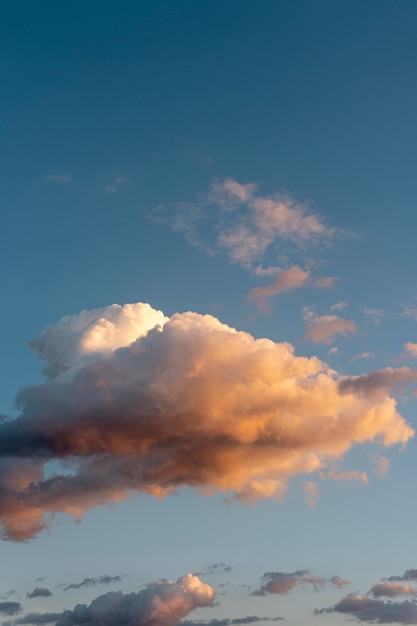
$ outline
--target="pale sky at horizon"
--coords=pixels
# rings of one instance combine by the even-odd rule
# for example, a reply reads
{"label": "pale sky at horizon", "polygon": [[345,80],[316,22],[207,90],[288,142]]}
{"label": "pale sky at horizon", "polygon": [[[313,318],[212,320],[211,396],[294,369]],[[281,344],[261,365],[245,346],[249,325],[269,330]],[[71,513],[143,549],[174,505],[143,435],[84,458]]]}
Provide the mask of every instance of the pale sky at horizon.
{"label": "pale sky at horizon", "polygon": [[413,0],[240,0],[127,0],[21,3],[4,1],[0,21],[2,89],[2,287],[1,328],[4,366],[0,407],[0,552],[4,566],[0,578],[0,620],[3,625],[102,626],[227,626],[268,622],[292,626],[341,625],[347,622],[417,624],[417,555],[414,545],[417,510],[411,486],[417,467],[416,421],[417,343],[416,205],[417,3]]}

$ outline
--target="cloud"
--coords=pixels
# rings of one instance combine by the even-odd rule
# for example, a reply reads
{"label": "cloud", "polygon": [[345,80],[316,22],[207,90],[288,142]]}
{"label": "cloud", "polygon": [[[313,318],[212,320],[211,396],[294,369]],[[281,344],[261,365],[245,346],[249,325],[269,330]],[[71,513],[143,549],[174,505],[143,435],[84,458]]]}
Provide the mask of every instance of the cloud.
{"label": "cloud", "polygon": [[303,484],[303,488],[305,492],[306,496],[305,497],[305,501],[310,508],[314,508],[315,505],[320,492],[316,483],[312,481],[308,481]]}
{"label": "cloud", "polygon": [[373,474],[378,478],[382,478],[388,475],[390,467],[389,459],[385,457],[378,452],[375,452],[370,455],[371,461],[374,465]]}
{"label": "cloud", "polygon": [[417,587],[413,587],[407,584],[390,582],[381,582],[373,585],[369,593],[376,597],[385,596],[391,598],[404,595],[409,596],[417,596]]}
{"label": "cloud", "polygon": [[391,576],[386,580],[391,581],[417,581],[417,569],[413,568],[406,570],[403,575],[395,575]]}
{"label": "cloud", "polygon": [[365,359],[374,358],[374,356],[372,353],[368,352],[363,352],[361,353],[356,355],[349,360],[352,362],[356,362],[354,361]]}
{"label": "cloud", "polygon": [[128,186],[132,187],[133,185],[132,181],[128,178],[126,176],[118,175],[114,181],[111,185],[104,185],[104,189],[107,193],[116,194],[117,194],[120,188],[124,186]]}
{"label": "cloud", "polygon": [[416,358],[417,358],[417,343],[407,342],[404,347],[411,357]]}
{"label": "cloud", "polygon": [[334,288],[336,280],[340,280],[338,276],[334,276],[332,277],[319,277],[314,280],[313,285],[315,288],[322,289],[329,289]]}
{"label": "cloud", "polygon": [[94,586],[100,584],[109,584],[115,582],[121,582],[122,578],[118,575],[115,576],[103,575],[98,577],[92,577],[84,578],[81,582],[77,583],[72,583],[64,587],[64,591],[86,587]]}
{"label": "cloud", "polygon": [[20,611],[22,607],[22,606],[19,602],[7,601],[4,601],[0,602],[0,614],[9,615],[14,615]]}
{"label": "cloud", "polygon": [[283,595],[289,592],[298,586],[312,585],[315,590],[319,590],[327,584],[331,584],[339,587],[347,583],[338,576],[334,576],[329,579],[315,576],[307,569],[305,570],[299,570],[292,572],[267,572],[262,576],[260,588],[253,593],[253,595],[265,595],[268,593]]}
{"label": "cloud", "polygon": [[156,223],[169,225],[175,230],[183,233],[188,241],[195,245],[202,245],[211,253],[223,251],[232,263],[236,263],[247,269],[252,269],[256,262],[264,261],[267,254],[273,249],[275,258],[277,243],[281,253],[285,245],[290,244],[293,249],[321,243],[343,233],[339,229],[327,227],[318,215],[311,212],[306,206],[296,202],[288,195],[283,194],[264,196],[258,194],[256,184],[252,183],[242,184],[232,179],[216,180],[212,181],[208,194],[201,196],[196,203],[178,203],[168,206],[159,206],[151,216]]}
{"label": "cloud", "polygon": [[221,563],[215,563],[207,566],[206,573],[208,574],[212,574],[222,572],[230,573],[234,568],[234,567],[223,562],[219,562]]}
{"label": "cloud", "polygon": [[341,302],[336,303],[329,308],[330,312],[339,311],[345,309],[348,305],[348,303],[343,301],[339,301]]}
{"label": "cloud", "polygon": [[41,587],[35,587],[32,592],[26,594],[28,598],[44,597],[48,597],[52,595],[52,593],[49,589]]}
{"label": "cloud", "polygon": [[275,295],[302,287],[308,280],[310,275],[309,271],[302,270],[299,266],[295,265],[285,270],[280,271],[272,284],[254,288],[248,295],[248,301],[255,302],[259,309],[264,310],[267,308],[266,299]]}
{"label": "cloud", "polygon": [[72,178],[72,174],[70,173],[64,173],[60,174],[50,174],[45,177],[45,181],[63,184],[71,182]]}
{"label": "cloud", "polygon": [[249,503],[263,497],[281,500],[291,478],[332,468],[354,445],[372,442],[380,446],[405,445],[415,432],[396,410],[396,401],[389,394],[390,387],[417,380],[417,370],[391,368],[359,377],[340,376],[317,358],[297,357],[291,344],[256,338],[221,323],[216,317],[189,312],[174,315],[169,319],[149,306],[139,303],[80,312],[79,316],[68,316],[43,331],[29,344],[45,362],[46,383],[21,388],[16,399],[19,417],[0,424],[0,519],[5,539],[28,540],[48,525],[55,514],[63,512],[79,518],[89,509],[124,499],[135,491],[161,497],[184,486],[197,488],[204,494],[221,492]]}
{"label": "cloud", "polygon": [[62,612],[60,613],[37,613],[33,612],[27,614],[21,618],[19,618],[13,621],[12,624],[46,624],[56,622],[63,616]]}
{"label": "cloud", "polygon": [[320,343],[325,344],[331,344],[336,334],[340,334],[345,337],[350,334],[356,333],[356,324],[352,321],[333,315],[327,315],[319,316],[313,311],[311,307],[304,308],[304,319],[307,325],[307,329],[305,333],[304,338],[316,344]]}
{"label": "cloud", "polygon": [[178,626],[231,626],[235,625],[238,626],[247,624],[251,624],[260,622],[279,621],[283,620],[283,618],[279,616],[275,617],[261,617],[252,615],[239,618],[235,618],[231,619],[227,618],[222,619],[200,620],[195,621],[187,620],[182,620]]}
{"label": "cloud", "polygon": [[353,480],[356,480],[365,484],[369,483],[369,479],[367,475],[364,471],[352,470],[347,470],[339,472],[333,471],[335,470],[331,470],[326,473],[324,472],[319,472],[320,478],[325,479],[331,479],[340,482],[345,482]]}
{"label": "cloud", "polygon": [[164,579],[147,585],[145,589],[135,593],[109,592],[94,599],[89,606],[82,604],[76,605],[74,609],[65,611],[61,613],[51,613],[41,614],[31,613],[13,622],[15,624],[44,624],[56,621],[56,626],[74,626],[78,625],[93,626],[114,626],[120,624],[127,626],[174,626],[183,617],[189,614],[194,608],[210,606],[213,602],[215,597],[215,589],[204,583],[196,576],[189,574],[180,578],[175,582]]}
{"label": "cloud", "polygon": [[341,601],[332,607],[327,609],[315,610],[315,614],[334,613],[348,614],[361,621],[383,624],[390,623],[413,624],[417,624],[417,604],[412,601],[395,602],[378,600],[364,596],[358,595],[349,595],[344,597]]}

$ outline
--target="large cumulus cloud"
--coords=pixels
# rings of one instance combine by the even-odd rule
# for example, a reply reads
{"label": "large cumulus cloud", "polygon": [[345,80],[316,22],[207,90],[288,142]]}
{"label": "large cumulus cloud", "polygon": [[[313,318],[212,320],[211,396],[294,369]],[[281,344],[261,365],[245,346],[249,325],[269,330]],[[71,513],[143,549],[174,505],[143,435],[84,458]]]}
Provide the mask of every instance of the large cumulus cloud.
{"label": "large cumulus cloud", "polygon": [[[322,470],[339,459],[354,445],[372,441],[384,446],[406,443],[415,432],[397,411],[395,399],[389,395],[390,387],[417,381],[417,370],[404,368],[356,377],[341,377],[318,359],[295,356],[292,345],[254,338],[246,332],[238,332],[211,316],[188,312],[168,318],[144,303],[114,306],[66,317],[44,331],[30,344],[45,364],[46,383],[21,389],[17,396],[18,418],[0,425],[0,517],[5,538],[30,539],[48,523],[48,516],[62,511],[79,517],[89,508],[126,497],[135,490],[161,497],[180,486],[193,486],[207,493],[218,491],[235,494],[237,498],[249,501],[262,497],[281,498],[291,477]],[[60,472],[50,461],[59,462],[65,471]]]}
{"label": "large cumulus cloud", "polygon": [[215,589],[209,585],[204,583],[196,576],[189,574],[180,578],[175,582],[164,579],[147,585],[145,589],[127,594],[112,591],[95,598],[90,605],[80,604],[76,605],[73,610],[68,610],[61,613],[29,614],[20,619],[15,620],[14,624],[42,624],[55,622],[57,626],[121,626],[173,626],[182,618],[189,614],[195,608],[208,606],[213,603],[215,596]]}

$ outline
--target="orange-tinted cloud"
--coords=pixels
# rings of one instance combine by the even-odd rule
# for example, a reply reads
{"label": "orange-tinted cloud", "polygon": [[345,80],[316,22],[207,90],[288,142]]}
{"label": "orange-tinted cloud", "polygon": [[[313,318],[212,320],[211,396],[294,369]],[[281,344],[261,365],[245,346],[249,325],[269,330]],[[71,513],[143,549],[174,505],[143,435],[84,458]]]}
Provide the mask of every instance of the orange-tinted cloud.
{"label": "orange-tinted cloud", "polygon": [[[0,519],[5,537],[18,540],[30,538],[49,523],[50,516],[63,511],[79,518],[87,509],[125,498],[135,490],[160,497],[183,486],[192,486],[206,493],[219,491],[249,502],[263,497],[282,499],[291,477],[330,469],[353,445],[374,442],[381,446],[404,445],[415,433],[396,409],[395,399],[388,394],[393,385],[417,380],[417,371],[406,368],[371,373],[364,377],[341,377],[317,358],[296,357],[292,345],[257,338],[229,327],[213,317],[189,312],[165,318],[163,314],[141,304],[110,307],[67,317],[42,332],[31,344],[45,363],[44,371],[51,376],[44,384],[26,387],[16,397],[21,416],[0,426]],[[59,462],[65,462],[65,472],[59,473]]]}
{"label": "orange-tinted cloud", "polygon": [[309,271],[303,270],[298,266],[296,265],[284,270],[280,271],[272,284],[254,288],[248,295],[248,301],[254,302],[260,310],[267,310],[266,299],[275,295],[302,287],[308,280],[310,275]]}
{"label": "orange-tinted cloud", "polygon": [[327,315],[319,316],[314,313],[311,309],[307,307],[304,314],[304,318],[307,324],[307,329],[305,333],[304,338],[316,344],[320,343],[325,344],[331,344],[333,341],[336,334],[340,334],[345,337],[356,332],[356,324],[352,321],[346,319],[335,315]]}

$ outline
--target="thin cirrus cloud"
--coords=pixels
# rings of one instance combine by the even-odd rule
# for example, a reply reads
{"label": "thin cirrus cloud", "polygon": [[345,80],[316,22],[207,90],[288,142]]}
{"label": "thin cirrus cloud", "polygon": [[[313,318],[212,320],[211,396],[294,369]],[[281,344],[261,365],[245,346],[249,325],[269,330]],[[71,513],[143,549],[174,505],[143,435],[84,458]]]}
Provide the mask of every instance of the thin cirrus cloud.
{"label": "thin cirrus cloud", "polygon": [[45,180],[48,182],[56,183],[60,184],[64,184],[68,183],[72,181],[72,174],[70,173],[61,173],[57,174],[50,174],[45,177]]}
{"label": "thin cirrus cloud", "polygon": [[213,604],[215,597],[215,589],[209,585],[204,583],[196,576],[189,574],[180,578],[175,582],[164,579],[147,585],[145,589],[127,594],[111,591],[94,599],[90,605],[79,604],[72,610],[67,610],[62,613],[51,613],[41,614],[31,613],[19,619],[13,621],[12,624],[43,624],[55,622],[57,626],[76,626],[80,625],[111,626],[122,623],[126,626],[153,626],[157,624],[161,626],[173,626],[178,623],[181,618],[186,616],[195,608],[209,606]]}
{"label": "thin cirrus cloud", "polygon": [[332,344],[336,335],[339,334],[345,337],[356,332],[356,324],[352,321],[336,315],[324,315],[320,316],[315,313],[311,307],[305,307],[304,312],[304,320],[307,327],[304,336],[305,339],[315,344]]}
{"label": "thin cirrus cloud", "polygon": [[[231,263],[235,263],[259,275],[273,273],[275,267],[269,268],[264,265],[270,253],[274,263],[279,255],[289,250],[304,249],[308,246],[316,246],[344,234],[341,229],[326,226],[319,216],[311,212],[307,206],[298,203],[286,194],[280,194],[263,196],[258,193],[257,185],[253,183],[242,184],[232,179],[213,179],[208,193],[201,195],[196,202],[184,202],[156,208],[150,216],[157,223],[171,226],[176,232],[181,232],[190,243],[203,247],[210,253],[224,252]],[[333,285],[333,278],[325,278],[320,286],[329,287]]]}
{"label": "thin cirrus cloud", "polygon": [[119,192],[120,188],[128,186],[128,187],[132,187],[133,185],[132,181],[126,176],[118,175],[114,181],[111,185],[104,185],[103,188],[106,193],[115,194]]}
{"label": "thin cirrus cloud", "polygon": [[291,572],[266,572],[261,579],[261,584],[259,588],[253,592],[253,595],[280,594],[279,595],[285,594],[300,586],[310,585],[316,590],[323,588],[327,583],[340,588],[350,583],[338,576],[333,576],[330,578],[319,577],[313,574],[308,569]]}
{"label": "thin cirrus cloud", "polygon": [[45,329],[29,345],[44,363],[45,383],[22,388],[17,395],[18,418],[0,423],[0,521],[5,539],[28,540],[46,527],[57,513],[65,513],[80,519],[86,510],[123,499],[136,491],[160,497],[187,485],[206,493],[222,492],[249,503],[262,497],[282,500],[291,478],[329,470],[355,445],[372,442],[383,448],[395,445],[404,446],[415,432],[399,413],[389,389],[417,381],[417,370],[406,368],[381,370],[356,377],[340,375],[316,357],[297,357],[291,344],[256,338],[223,324],[213,316],[188,312],[167,317],[147,304],[139,303],[122,306],[116,305],[65,317]]}

